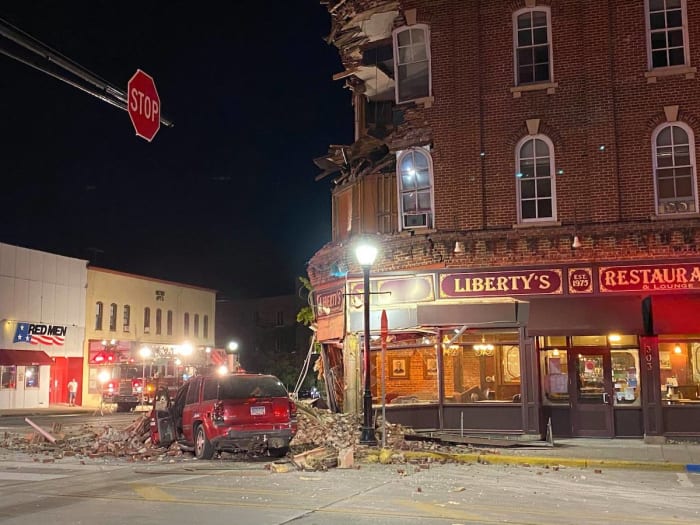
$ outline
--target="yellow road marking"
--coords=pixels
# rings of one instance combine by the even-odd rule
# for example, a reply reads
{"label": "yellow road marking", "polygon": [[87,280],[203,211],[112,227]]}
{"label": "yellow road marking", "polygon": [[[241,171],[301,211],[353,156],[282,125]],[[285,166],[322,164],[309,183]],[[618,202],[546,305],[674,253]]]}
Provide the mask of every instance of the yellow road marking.
{"label": "yellow road marking", "polygon": [[152,485],[136,484],[132,484],[132,489],[140,496],[144,499],[150,501],[177,501],[177,499],[163,490]]}

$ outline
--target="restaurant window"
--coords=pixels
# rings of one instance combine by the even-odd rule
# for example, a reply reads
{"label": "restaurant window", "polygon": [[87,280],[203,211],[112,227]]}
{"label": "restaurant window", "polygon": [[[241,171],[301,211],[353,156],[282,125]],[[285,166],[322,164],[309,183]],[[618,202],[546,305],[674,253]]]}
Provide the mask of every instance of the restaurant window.
{"label": "restaurant window", "polygon": [[541,375],[543,382],[544,400],[544,404],[565,405],[569,405],[568,381],[569,377],[568,370],[568,362],[566,346],[566,340],[562,348],[557,347],[544,349],[539,352],[540,358]]}
{"label": "restaurant window", "polygon": [[184,329],[184,334],[185,336],[189,336],[190,326],[190,314],[186,312],[185,314],[184,312],[184,325],[183,323]]}
{"label": "restaurant window", "polygon": [[659,347],[660,385],[656,386],[660,389],[665,404],[694,404],[700,402],[700,340],[659,340]]}
{"label": "restaurant window", "polygon": [[123,310],[123,331],[125,332],[129,332],[130,330],[130,305],[124,305]]}
{"label": "restaurant window", "polygon": [[16,366],[13,365],[9,366],[0,366],[0,389],[16,389]]}
{"label": "restaurant window", "polygon": [[[422,336],[414,340],[403,340],[391,346],[386,353],[384,376],[386,383],[385,403],[392,405],[437,403],[438,399],[438,372],[435,340],[423,340]],[[378,341],[372,341],[372,357],[375,361],[373,368],[377,374],[382,374],[382,360]],[[380,403],[382,393],[380,388],[381,380],[373,380],[373,397],[376,403]],[[453,369],[451,361],[445,364],[446,373],[452,378]]]}
{"label": "restaurant window", "polygon": [[640,368],[639,351],[636,347],[626,349],[611,349],[611,358],[614,392],[614,404],[621,406],[630,405],[637,406],[641,406],[640,387]]}
{"label": "restaurant window", "polygon": [[168,310],[167,313],[166,323],[167,335],[173,335],[173,314],[172,310]]}
{"label": "restaurant window", "polygon": [[193,327],[193,331],[194,337],[199,337],[199,328],[200,318],[199,314],[194,314]]}
{"label": "restaurant window", "polygon": [[98,301],[95,306],[95,330],[102,330],[103,320],[103,303]]}
{"label": "restaurant window", "polygon": [[39,388],[40,384],[39,366],[25,366],[25,388],[29,389],[32,388]]}
{"label": "restaurant window", "polygon": [[156,308],[156,317],[155,321],[156,325],[155,329],[156,331],[156,335],[161,335],[162,327],[162,311],[159,307],[157,310]]}
{"label": "restaurant window", "polygon": [[145,334],[149,334],[150,332],[150,314],[151,312],[149,307],[145,307],[144,309],[144,313],[143,330]]}
{"label": "restaurant window", "polygon": [[209,326],[209,320],[208,315],[204,315],[203,318],[203,338],[206,339],[210,336],[208,336]]}
{"label": "restaurant window", "polygon": [[111,303],[110,305],[109,322],[109,330],[112,331],[116,331],[117,323],[117,304],[115,303]]}

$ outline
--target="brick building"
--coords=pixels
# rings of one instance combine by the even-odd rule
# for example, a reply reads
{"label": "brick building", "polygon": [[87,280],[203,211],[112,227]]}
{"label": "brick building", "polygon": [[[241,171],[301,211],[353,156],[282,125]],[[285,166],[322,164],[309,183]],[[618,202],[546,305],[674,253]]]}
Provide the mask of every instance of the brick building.
{"label": "brick building", "polygon": [[307,267],[315,292],[318,339],[323,343],[326,365],[345,381],[337,390],[338,409],[358,410],[361,347],[363,274],[352,253],[355,244],[370,237],[380,249],[371,271],[371,333],[378,336],[380,310],[387,311],[389,334],[383,365],[378,341],[372,341],[372,393],[378,405],[385,384],[387,419],[421,428],[460,429],[470,432],[544,434],[550,420],[555,436],[700,436],[700,264],[696,134],[700,133],[700,95],[696,67],[700,60],[700,3],[687,0],[327,0],[332,27],[327,41],[338,48],[345,69],[334,76],[349,89],[355,113],[355,143],[333,147],[315,162],[332,181],[332,241],[315,254]]}

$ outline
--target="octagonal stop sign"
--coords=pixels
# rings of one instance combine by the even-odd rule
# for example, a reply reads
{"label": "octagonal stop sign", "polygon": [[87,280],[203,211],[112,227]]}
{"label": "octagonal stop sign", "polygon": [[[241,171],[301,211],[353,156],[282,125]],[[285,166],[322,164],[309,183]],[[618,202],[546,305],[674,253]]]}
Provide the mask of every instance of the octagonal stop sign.
{"label": "octagonal stop sign", "polygon": [[127,91],[127,107],[129,115],[137,135],[149,141],[153,139],[160,127],[160,99],[153,78],[141,70],[139,68],[128,82]]}

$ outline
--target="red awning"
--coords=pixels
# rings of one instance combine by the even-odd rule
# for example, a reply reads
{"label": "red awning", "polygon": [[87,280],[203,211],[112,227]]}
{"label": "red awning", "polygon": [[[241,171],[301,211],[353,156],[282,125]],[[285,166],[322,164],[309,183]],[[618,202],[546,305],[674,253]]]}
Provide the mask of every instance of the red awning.
{"label": "red awning", "polygon": [[0,365],[6,366],[17,365],[21,366],[32,365],[49,365],[54,364],[52,360],[44,351],[17,350],[0,349]]}
{"label": "red awning", "polygon": [[651,306],[652,334],[695,334],[700,333],[700,297],[688,295],[662,295],[660,296],[651,296]]}

